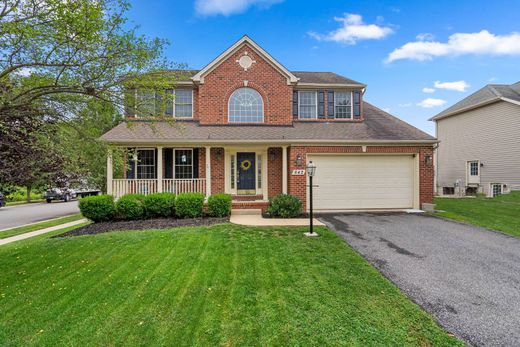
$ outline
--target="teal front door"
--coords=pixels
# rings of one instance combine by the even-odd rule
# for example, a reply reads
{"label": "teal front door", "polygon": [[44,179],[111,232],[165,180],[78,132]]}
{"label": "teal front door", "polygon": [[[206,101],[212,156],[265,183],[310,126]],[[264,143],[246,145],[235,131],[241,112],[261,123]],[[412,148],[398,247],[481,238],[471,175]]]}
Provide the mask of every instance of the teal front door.
{"label": "teal front door", "polygon": [[255,166],[256,168],[255,162],[256,154],[253,152],[238,152],[237,155],[237,194],[242,195],[252,195],[256,194],[256,188],[255,171],[256,173]]}

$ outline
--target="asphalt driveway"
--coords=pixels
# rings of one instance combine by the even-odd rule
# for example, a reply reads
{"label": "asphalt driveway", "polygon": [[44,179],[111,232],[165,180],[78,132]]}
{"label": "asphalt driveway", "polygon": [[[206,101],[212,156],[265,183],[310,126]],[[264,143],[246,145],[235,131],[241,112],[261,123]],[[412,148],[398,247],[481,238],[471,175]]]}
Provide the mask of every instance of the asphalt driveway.
{"label": "asphalt driveway", "polygon": [[337,214],[335,215],[321,215],[320,219],[334,230],[413,300],[432,314],[442,326],[471,345],[480,346],[520,346],[520,239],[484,229],[425,215],[409,214]]}
{"label": "asphalt driveway", "polygon": [[19,226],[27,224],[64,216],[79,213],[78,201],[71,201],[69,202],[53,202],[49,204],[45,203],[37,203],[4,207],[0,208],[0,230]]}

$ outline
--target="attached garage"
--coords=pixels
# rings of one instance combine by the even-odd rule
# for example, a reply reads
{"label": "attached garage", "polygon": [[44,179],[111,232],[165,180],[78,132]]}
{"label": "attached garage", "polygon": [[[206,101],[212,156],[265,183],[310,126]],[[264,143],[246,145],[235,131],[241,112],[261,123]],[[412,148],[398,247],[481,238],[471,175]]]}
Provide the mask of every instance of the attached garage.
{"label": "attached garage", "polygon": [[418,188],[416,182],[417,172],[416,168],[417,162],[413,155],[353,155],[313,154],[307,157],[316,164],[317,170],[314,179],[314,208],[318,210],[380,209],[407,209],[417,207],[416,198],[418,199]]}

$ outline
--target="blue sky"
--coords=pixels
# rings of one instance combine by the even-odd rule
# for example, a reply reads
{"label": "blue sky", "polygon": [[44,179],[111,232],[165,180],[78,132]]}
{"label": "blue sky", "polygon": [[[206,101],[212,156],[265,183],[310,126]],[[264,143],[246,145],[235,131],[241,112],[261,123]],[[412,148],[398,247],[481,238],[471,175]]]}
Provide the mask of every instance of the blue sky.
{"label": "blue sky", "polygon": [[203,67],[246,33],[291,71],[332,71],[367,84],[365,100],[430,133],[434,134],[434,125],[426,119],[489,83],[510,84],[520,80],[520,1],[379,1],[358,1],[252,0],[131,0],[130,20],[139,27],[139,32],[149,36],[167,38],[171,43],[166,52],[167,58],[195,69]]}

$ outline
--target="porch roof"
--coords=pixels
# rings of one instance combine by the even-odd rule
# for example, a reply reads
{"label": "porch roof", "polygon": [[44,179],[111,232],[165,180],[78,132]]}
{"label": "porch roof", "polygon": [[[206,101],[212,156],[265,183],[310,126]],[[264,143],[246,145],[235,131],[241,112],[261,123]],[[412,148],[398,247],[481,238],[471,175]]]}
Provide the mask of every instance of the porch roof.
{"label": "porch roof", "polygon": [[102,136],[101,140],[117,144],[139,143],[146,144],[191,143],[203,144],[220,143],[328,143],[377,143],[384,142],[415,143],[436,142],[435,138],[368,103],[364,102],[364,110],[365,120],[361,122],[296,121],[291,125],[286,126],[266,125],[201,125],[195,121],[183,121],[174,123],[161,121],[154,122],[146,121],[135,121],[120,124]]}

